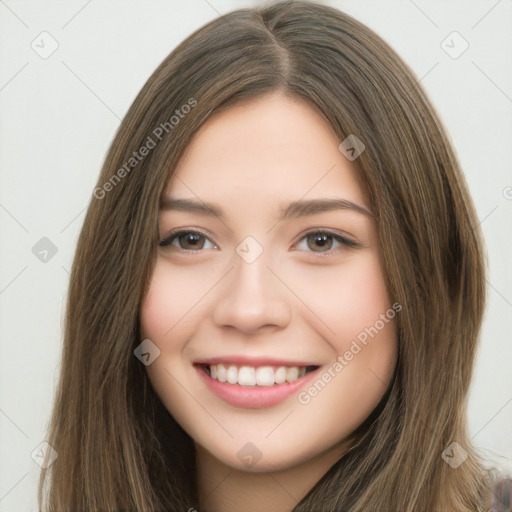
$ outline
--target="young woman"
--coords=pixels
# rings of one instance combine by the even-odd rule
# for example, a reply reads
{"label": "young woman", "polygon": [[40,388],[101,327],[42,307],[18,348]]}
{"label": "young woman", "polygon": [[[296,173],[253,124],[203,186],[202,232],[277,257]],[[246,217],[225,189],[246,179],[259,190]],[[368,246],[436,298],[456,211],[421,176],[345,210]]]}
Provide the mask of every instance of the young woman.
{"label": "young woman", "polygon": [[42,511],[290,511],[469,512],[489,510],[492,504],[491,476],[468,439],[465,408],[485,301],[483,246],[474,209],[456,158],[431,104],[410,70],[380,37],[339,10],[308,2],[281,2],[263,8],[237,10],[204,26],[175,49],[150,77],[126,115],[108,153],[83,226],[71,275],[61,375],[47,441],[60,455],[42,475],[38,494]]}

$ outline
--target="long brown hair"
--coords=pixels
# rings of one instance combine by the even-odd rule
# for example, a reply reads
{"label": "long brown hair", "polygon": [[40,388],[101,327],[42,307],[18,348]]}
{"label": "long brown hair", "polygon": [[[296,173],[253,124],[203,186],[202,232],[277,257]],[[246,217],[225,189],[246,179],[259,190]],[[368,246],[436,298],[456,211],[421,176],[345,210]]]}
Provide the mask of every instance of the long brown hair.
{"label": "long brown hair", "polygon": [[[240,9],[211,21],[180,44],[153,73],[127,112],[110,147],[84,221],[71,274],[60,377],[47,439],[59,456],[40,476],[39,501],[42,510],[65,512],[83,510],[156,512],[201,509],[195,479],[195,446],[158,399],[134,350],[140,343],[139,309],[151,276],[158,237],[157,221],[160,197],[184,149],[212,113],[278,90],[304,100],[324,117],[342,142],[351,133],[365,143],[365,150],[353,163],[376,220],[383,268],[390,297],[403,306],[397,321],[399,355],[393,386],[347,453],[338,460],[293,510],[299,512],[344,510],[354,512],[468,512],[483,511],[490,483],[489,475],[467,436],[465,407],[485,303],[485,273],[481,235],[473,206],[459,165],[438,117],[413,73],[385,42],[365,26],[337,9],[309,2],[285,1],[254,9]],[[456,468],[446,462],[445,450],[453,443],[469,457]]]}

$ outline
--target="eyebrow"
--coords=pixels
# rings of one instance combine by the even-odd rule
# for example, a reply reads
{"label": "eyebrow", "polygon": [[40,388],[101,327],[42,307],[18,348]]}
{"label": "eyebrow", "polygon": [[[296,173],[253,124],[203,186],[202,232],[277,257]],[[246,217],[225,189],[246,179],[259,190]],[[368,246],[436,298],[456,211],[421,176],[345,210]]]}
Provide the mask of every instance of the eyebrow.
{"label": "eyebrow", "polygon": [[[293,201],[280,207],[278,221],[308,216],[335,210],[351,210],[369,217],[373,217],[372,213],[366,208],[349,200],[340,198],[322,198],[318,199]],[[174,210],[186,212],[196,212],[218,217],[221,220],[225,220],[227,216],[223,209],[217,205],[194,199],[165,197],[161,203],[161,211],[167,211]]]}

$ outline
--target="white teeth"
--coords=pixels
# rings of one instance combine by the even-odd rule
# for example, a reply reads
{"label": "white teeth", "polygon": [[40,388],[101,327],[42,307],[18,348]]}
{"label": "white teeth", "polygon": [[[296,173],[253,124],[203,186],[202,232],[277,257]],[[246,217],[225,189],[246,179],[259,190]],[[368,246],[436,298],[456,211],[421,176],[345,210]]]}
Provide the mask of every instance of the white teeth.
{"label": "white teeth", "polygon": [[[226,382],[226,369],[224,365],[216,365],[217,367],[217,380],[219,380],[221,382]],[[210,370],[211,372],[211,368],[210,366]]]}
{"label": "white teeth", "polygon": [[266,366],[258,367],[242,366],[239,368],[234,365],[225,366],[224,364],[218,364],[214,365],[210,365],[210,376],[215,379],[221,382],[227,382],[231,384],[238,384],[244,386],[272,386],[275,384],[282,384],[286,382],[292,382],[306,374],[306,367],[288,367],[282,366],[278,367]]}
{"label": "white teeth", "polygon": [[298,378],[299,376],[299,368],[297,367],[290,367],[286,369],[286,378],[287,382],[292,382]]}
{"label": "white teeth", "polygon": [[276,384],[281,384],[285,382],[286,380],[286,367],[280,366],[275,372],[274,376],[274,380]]}
{"label": "white teeth", "polygon": [[[253,386],[257,384],[257,379],[255,369],[250,367],[244,366],[239,369],[238,374],[238,384],[246,386]],[[211,367],[211,368],[215,368],[215,365]]]}
{"label": "white teeth", "polygon": [[227,382],[231,384],[236,384],[238,381],[238,372],[237,367],[232,365],[228,367],[226,375],[227,377]]}
{"label": "white teeth", "polygon": [[272,367],[260,367],[256,369],[256,384],[260,386],[270,386],[274,385],[274,371]]}

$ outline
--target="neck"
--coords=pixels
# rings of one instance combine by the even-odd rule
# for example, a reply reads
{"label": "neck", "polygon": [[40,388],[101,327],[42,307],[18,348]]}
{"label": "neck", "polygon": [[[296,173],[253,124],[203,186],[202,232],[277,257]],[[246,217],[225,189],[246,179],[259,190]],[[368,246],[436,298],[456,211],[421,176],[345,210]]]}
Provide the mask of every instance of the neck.
{"label": "neck", "polygon": [[346,451],[349,443],[344,442],[313,458],[293,467],[277,471],[261,472],[243,471],[224,464],[201,446],[196,443],[197,465],[197,477],[201,508],[205,512],[261,512],[261,510],[271,510],[275,512],[289,512],[299,503],[330,468]]}

